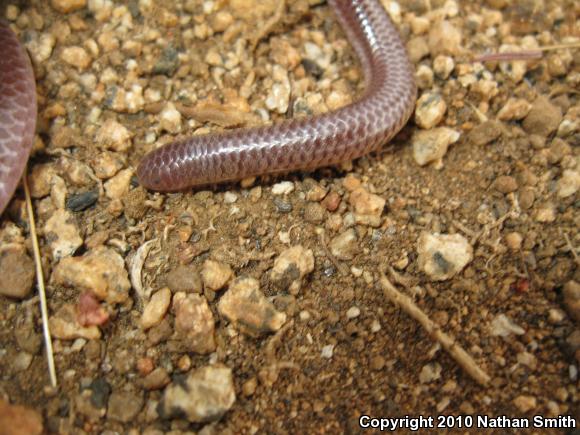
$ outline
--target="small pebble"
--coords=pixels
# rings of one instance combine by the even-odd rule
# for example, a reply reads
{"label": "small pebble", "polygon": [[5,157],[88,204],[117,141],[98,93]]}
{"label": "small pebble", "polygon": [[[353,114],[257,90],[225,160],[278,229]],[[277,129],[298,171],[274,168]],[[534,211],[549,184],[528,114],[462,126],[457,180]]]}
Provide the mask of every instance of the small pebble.
{"label": "small pebble", "polygon": [[220,314],[244,332],[252,336],[258,336],[264,333],[278,331],[286,321],[286,314],[277,311],[274,306],[265,296],[261,291],[259,282],[253,278],[237,278],[229,287],[218,303],[218,310]]}
{"label": "small pebble", "polygon": [[360,308],[353,306],[347,310],[346,317],[350,320],[356,318],[360,315]]}
{"label": "small pebble", "polygon": [[562,198],[566,198],[575,194],[580,188],[580,172],[575,170],[567,169],[563,171],[561,178],[557,181],[557,193],[558,197]]}
{"label": "small pebble", "polygon": [[490,333],[494,336],[507,337],[512,334],[521,335],[525,334],[525,330],[516,324],[509,318],[504,314],[498,314],[493,320],[491,324],[491,328]]}
{"label": "small pebble", "polygon": [[385,199],[377,195],[368,192],[362,185],[351,192],[349,198],[349,202],[353,207],[356,224],[367,225],[375,228],[380,226],[381,222],[381,218],[386,201]]}
{"label": "small pebble", "polygon": [[521,249],[523,238],[521,234],[517,232],[510,232],[505,236],[505,240],[508,247],[511,251],[518,251]]}
{"label": "small pebble", "polygon": [[71,257],[83,243],[75,217],[67,210],[56,210],[53,214],[47,221],[44,227],[44,233],[50,245],[54,259],[59,260],[65,257]]}
{"label": "small pebble", "polygon": [[577,281],[571,280],[564,285],[563,292],[563,304],[565,308],[568,313],[576,322],[580,323],[580,285]]}
{"label": "small pebble", "polygon": [[509,121],[520,120],[527,116],[532,106],[526,99],[520,98],[512,98],[514,97],[508,99],[508,100],[504,105],[499,111],[497,115],[497,119],[504,121]]}
{"label": "small pebble", "polygon": [[441,374],[442,368],[439,363],[430,363],[423,366],[419,375],[419,381],[423,384],[430,383],[441,378]]}
{"label": "small pebble", "polygon": [[216,348],[215,335],[215,320],[205,297],[198,294],[188,294],[187,296],[178,300],[175,304],[175,329],[179,337],[189,351],[201,354],[205,354],[213,352]]}
{"label": "small pebble", "polygon": [[321,351],[321,357],[327,359],[329,359],[333,357],[334,345],[330,344],[330,345],[324,345]]}
{"label": "small pebble", "polygon": [[359,251],[358,242],[356,233],[354,229],[351,228],[336,236],[330,241],[329,246],[331,252],[333,256],[340,260],[352,260]]}
{"label": "small pebble", "polygon": [[162,321],[168,309],[171,302],[171,290],[166,287],[152,294],[150,301],[145,305],[141,319],[141,327],[145,330],[157,325]]}
{"label": "small pebble", "polygon": [[18,299],[23,299],[29,296],[33,288],[35,276],[35,268],[33,260],[27,254],[23,246],[14,245],[0,250],[0,270],[2,274],[2,279],[0,279],[0,295]]}
{"label": "small pebble", "polygon": [[537,401],[536,397],[528,395],[520,395],[513,400],[513,403],[520,412],[525,413],[529,412],[537,407]]}
{"label": "small pebble", "polygon": [[144,401],[142,393],[118,391],[113,391],[109,398],[107,409],[107,415],[109,419],[125,423],[128,423],[134,420],[143,407]]}
{"label": "small pebble", "polygon": [[430,129],[434,127],[442,121],[447,109],[447,105],[439,93],[433,92],[429,92],[422,95],[416,102],[415,117],[415,121],[419,127],[426,129]]}
{"label": "small pebble", "polygon": [[286,195],[293,192],[295,188],[294,183],[289,181],[283,181],[272,186],[272,194],[275,195]]}
{"label": "small pebble", "polygon": [[104,300],[113,304],[126,302],[131,287],[123,258],[114,250],[101,246],[89,251],[81,257],[68,257],[61,260],[55,267],[52,274],[52,279],[54,283],[93,293],[100,300]]}
{"label": "small pebble", "polygon": [[420,237],[417,244],[418,262],[420,269],[429,276],[432,280],[441,281],[449,279],[461,271],[473,258],[473,248],[465,238],[459,234],[435,234],[423,233]]}
{"label": "small pebble", "polygon": [[198,368],[189,373],[185,379],[172,383],[164,389],[163,397],[157,408],[161,419],[184,418],[193,423],[199,423],[219,420],[235,403],[236,397],[232,373],[232,369],[219,365]]}
{"label": "small pebble", "polygon": [[428,38],[428,44],[431,55],[434,59],[439,54],[457,55],[461,53],[462,47],[462,38],[461,31],[449,21],[443,20],[445,21],[440,21],[431,26]]}
{"label": "small pebble", "polygon": [[201,274],[205,288],[209,289],[213,291],[217,291],[223,288],[233,276],[233,271],[229,265],[219,262],[211,260],[206,260],[202,267]]}
{"label": "small pebble", "polygon": [[480,124],[470,131],[467,137],[470,142],[477,146],[483,146],[488,144],[497,139],[502,135],[503,128],[500,122],[494,121],[487,121]]}
{"label": "small pebble", "polygon": [[515,178],[511,176],[500,176],[495,179],[494,184],[494,188],[499,192],[505,194],[509,193],[514,192],[518,189],[518,184]]}
{"label": "small pebble", "polygon": [[270,273],[270,278],[279,290],[286,290],[293,294],[297,294],[302,286],[303,279],[314,270],[314,258],[313,251],[300,245],[296,245],[285,250],[274,260],[274,264]]}
{"label": "small pebble", "polygon": [[522,125],[525,131],[530,134],[536,134],[543,137],[546,137],[556,130],[562,120],[562,116],[561,109],[552,103],[545,96],[539,96],[533,103],[531,109],[523,121]]}
{"label": "small pebble", "polygon": [[413,156],[416,163],[422,166],[432,162],[440,162],[447,151],[449,146],[459,140],[460,133],[449,128],[443,127],[426,130],[420,130],[415,133],[412,138],[413,152]]}

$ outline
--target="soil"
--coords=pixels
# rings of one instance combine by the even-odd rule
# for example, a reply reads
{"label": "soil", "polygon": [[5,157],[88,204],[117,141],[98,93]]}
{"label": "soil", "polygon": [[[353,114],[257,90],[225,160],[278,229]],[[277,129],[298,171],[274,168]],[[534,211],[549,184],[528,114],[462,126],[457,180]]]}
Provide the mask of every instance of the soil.
{"label": "soil", "polygon": [[[69,339],[53,337],[59,386],[50,388],[38,299],[29,278],[33,257],[22,192],[18,193],[0,220],[3,241],[22,245],[1,270],[5,281],[24,286],[22,298],[0,296],[0,400],[36,410],[47,433],[358,433],[361,414],[380,418],[445,416],[572,417],[579,420],[578,365],[580,361],[579,219],[580,133],[578,126],[580,49],[546,49],[541,56],[518,61],[473,61],[476,56],[501,50],[532,50],[536,47],[578,42],[579,3],[567,0],[416,1],[387,2],[418,69],[419,95],[439,95],[447,106],[433,126],[411,119],[395,139],[378,152],[338,167],[267,177],[166,195],[140,188],[133,173],[141,157],[156,146],[179,137],[324,112],[357,98],[363,79],[354,54],[327,4],[318,1],[288,0],[278,15],[279,1],[131,1],[108,10],[106,2],[41,1],[9,2],[2,10],[32,54],[39,90],[39,122],[35,149],[29,167],[50,316],[56,319],[64,306],[78,307],[84,290],[73,277],[57,278],[54,273],[67,258],[82,258],[104,246],[124,260],[124,267],[106,266],[119,283],[126,281],[137,252],[149,241],[154,241],[140,268],[143,290],[123,288],[117,300],[110,289],[99,295],[93,327],[99,337],[78,329]],[[231,368],[236,401],[212,422],[191,422],[184,415],[167,417],[157,408],[168,388],[200,368],[214,364]],[[217,308],[234,277],[253,277],[276,311],[286,314],[284,326],[250,334]],[[185,294],[202,292],[215,320],[215,349],[209,353],[192,352],[176,335],[176,304]],[[471,247],[472,255],[452,276],[441,281],[422,266],[417,248],[422,234],[458,234]],[[480,383],[467,372],[441,343],[386,295],[382,273],[462,349],[490,379]],[[279,255],[293,245],[313,253],[314,266],[293,289],[275,284],[270,271]],[[413,157],[417,131],[446,127],[460,133],[459,139],[431,163],[421,167]],[[352,193],[357,186],[385,200],[377,225],[359,221]],[[149,294],[169,286],[173,303],[163,309],[157,325],[146,331],[140,324]],[[204,271],[208,259],[232,269],[228,284],[213,290]],[[336,237],[353,228],[356,236],[342,259],[333,248]],[[436,57],[455,64],[449,73],[435,64]],[[318,47],[320,59],[308,58],[307,42]],[[270,93],[276,85],[292,91],[284,98]],[[523,107],[521,114],[505,106],[511,98]],[[62,53],[69,47],[83,48],[83,52]],[[562,427],[544,432],[562,433],[571,430]],[[444,20],[452,29],[435,25]]]}

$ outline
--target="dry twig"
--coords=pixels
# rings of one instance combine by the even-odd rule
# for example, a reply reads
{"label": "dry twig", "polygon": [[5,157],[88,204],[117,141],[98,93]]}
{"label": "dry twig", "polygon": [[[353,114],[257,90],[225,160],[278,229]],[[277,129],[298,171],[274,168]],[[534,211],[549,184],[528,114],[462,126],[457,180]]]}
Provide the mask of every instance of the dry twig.
{"label": "dry twig", "polygon": [[57,388],[57,381],[52,344],[48,321],[48,313],[46,296],[42,266],[40,253],[32,205],[27,176],[27,169],[25,169],[23,179],[27,212],[29,222],[30,232],[34,257],[38,290],[40,299],[40,304],[44,338],[46,350],[50,381],[53,388]]}
{"label": "dry twig", "polygon": [[490,377],[486,372],[481,369],[469,354],[456,342],[454,338],[443,332],[436,323],[431,320],[409,297],[399,292],[384,274],[381,274],[380,282],[385,296],[392,302],[414,319],[419,322],[432,339],[438,342],[458,364],[462,369],[481,385],[485,386],[489,383]]}

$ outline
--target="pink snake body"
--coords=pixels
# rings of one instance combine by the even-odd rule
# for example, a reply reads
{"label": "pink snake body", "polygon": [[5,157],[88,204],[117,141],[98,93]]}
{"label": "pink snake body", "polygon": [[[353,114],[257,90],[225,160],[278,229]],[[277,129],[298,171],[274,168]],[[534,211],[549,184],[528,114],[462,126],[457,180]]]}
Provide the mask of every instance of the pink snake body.
{"label": "pink snake body", "polygon": [[362,96],[354,103],[335,111],[317,116],[289,120],[269,126],[241,129],[221,133],[195,136],[165,145],[151,152],[143,158],[137,170],[139,181],[146,188],[162,191],[174,191],[196,186],[241,179],[251,176],[327,166],[360,157],[376,149],[394,136],[407,121],[413,111],[416,94],[413,69],[399,34],[384,9],[377,0],[328,0],[359,57],[365,74],[366,88]]}
{"label": "pink snake body", "polygon": [[[269,126],[233,130],[221,133],[195,136],[163,146],[146,155],[138,166],[137,175],[141,185],[152,190],[175,191],[190,187],[240,179],[251,176],[327,166],[360,157],[376,149],[393,137],[407,121],[413,111],[416,94],[413,69],[397,30],[378,0],[328,0],[360,60],[365,75],[366,87],[360,98],[352,104],[332,112],[316,116],[289,120]],[[16,187],[26,164],[34,138],[36,119],[36,94],[32,66],[24,49],[6,23],[0,21],[0,214],[4,210]]]}
{"label": "pink snake body", "polygon": [[4,21],[0,19],[0,215],[5,209],[15,190],[26,165],[34,139],[37,112],[36,89],[32,66],[29,58],[25,50],[20,44],[17,37]]}

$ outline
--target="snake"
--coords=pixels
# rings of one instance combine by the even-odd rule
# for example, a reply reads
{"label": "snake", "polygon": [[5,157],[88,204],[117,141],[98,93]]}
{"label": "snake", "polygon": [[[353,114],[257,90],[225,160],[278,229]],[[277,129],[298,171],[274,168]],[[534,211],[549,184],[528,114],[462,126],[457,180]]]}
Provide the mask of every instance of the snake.
{"label": "snake", "polygon": [[34,140],[37,113],[36,86],[32,65],[25,49],[20,43],[18,38],[5,21],[0,20],[0,213],[1,215],[14,193],[25,168]]}
{"label": "snake", "polygon": [[[329,166],[361,157],[377,149],[394,137],[407,122],[414,109],[417,91],[414,76],[414,70],[396,26],[378,0],[327,0],[359,60],[364,76],[364,91],[351,103],[338,109],[322,114],[289,119],[269,125],[243,128],[193,136],[166,144],[146,154],[139,163],[136,173],[140,186],[157,191],[177,191],[199,186],[239,180],[254,176],[313,169]],[[33,70],[25,50],[7,24],[0,20],[0,214],[5,208],[17,185],[33,143],[36,118],[36,97]]]}

